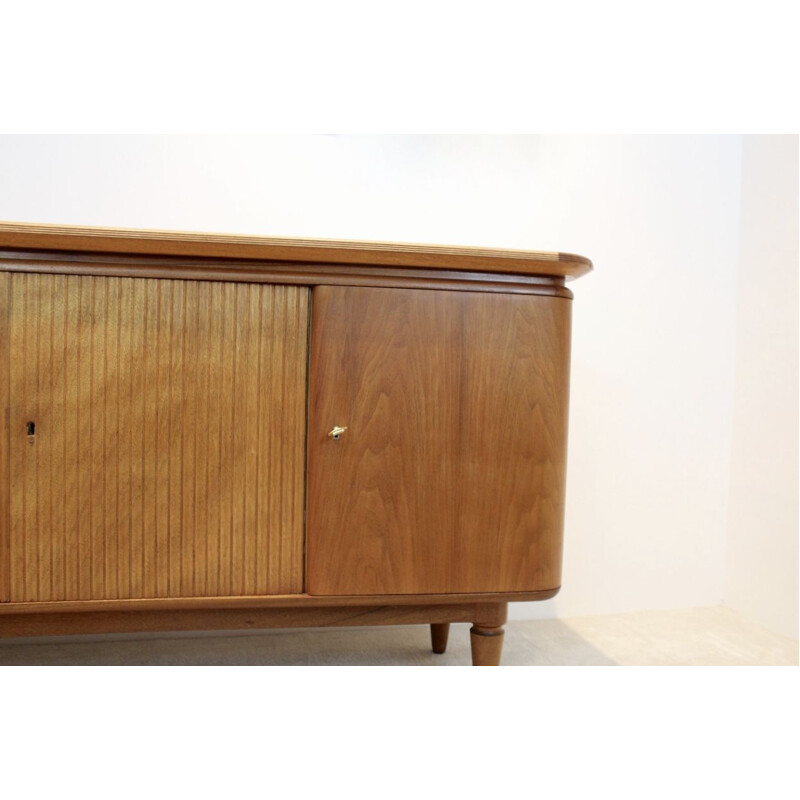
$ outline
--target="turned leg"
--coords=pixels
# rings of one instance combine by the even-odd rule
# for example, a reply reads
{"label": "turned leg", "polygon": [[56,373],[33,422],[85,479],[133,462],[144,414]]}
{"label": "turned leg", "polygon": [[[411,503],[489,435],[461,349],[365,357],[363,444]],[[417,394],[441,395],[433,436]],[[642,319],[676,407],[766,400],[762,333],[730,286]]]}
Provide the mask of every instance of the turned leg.
{"label": "turned leg", "polygon": [[484,628],[473,626],[470,630],[472,658],[473,666],[499,666],[505,629],[501,626],[494,628]]}
{"label": "turned leg", "polygon": [[507,616],[507,603],[489,604],[476,607],[476,618],[470,633],[473,666],[499,666],[504,636],[503,626]]}
{"label": "turned leg", "polygon": [[437,654],[443,654],[446,650],[450,626],[450,623],[431,623],[430,627],[431,631],[432,651]]}

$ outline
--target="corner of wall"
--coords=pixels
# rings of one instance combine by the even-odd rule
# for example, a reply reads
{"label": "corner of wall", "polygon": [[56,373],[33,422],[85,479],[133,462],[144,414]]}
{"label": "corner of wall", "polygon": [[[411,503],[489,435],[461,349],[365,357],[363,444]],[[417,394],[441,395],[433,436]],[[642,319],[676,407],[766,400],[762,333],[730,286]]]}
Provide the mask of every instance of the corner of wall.
{"label": "corner of wall", "polygon": [[747,136],[743,138],[741,196],[736,297],[734,401],[729,500],[723,602],[741,614],[774,631],[798,639],[798,153],[798,136]]}

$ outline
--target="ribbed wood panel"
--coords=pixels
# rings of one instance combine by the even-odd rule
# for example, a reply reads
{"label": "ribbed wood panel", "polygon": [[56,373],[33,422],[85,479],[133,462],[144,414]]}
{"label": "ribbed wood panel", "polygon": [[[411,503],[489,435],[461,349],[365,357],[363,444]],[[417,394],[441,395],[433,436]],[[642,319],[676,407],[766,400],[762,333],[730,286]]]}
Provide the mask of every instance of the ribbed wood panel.
{"label": "ribbed wood panel", "polygon": [[[304,288],[211,282],[25,274],[10,276],[10,601],[246,595],[303,592],[304,453],[308,290]],[[35,434],[28,435],[28,422],[35,423]]]}
{"label": "ribbed wood panel", "polygon": [[9,562],[10,546],[10,483],[9,408],[9,332],[10,274],[0,271],[0,602],[8,601],[10,594],[10,566]]}

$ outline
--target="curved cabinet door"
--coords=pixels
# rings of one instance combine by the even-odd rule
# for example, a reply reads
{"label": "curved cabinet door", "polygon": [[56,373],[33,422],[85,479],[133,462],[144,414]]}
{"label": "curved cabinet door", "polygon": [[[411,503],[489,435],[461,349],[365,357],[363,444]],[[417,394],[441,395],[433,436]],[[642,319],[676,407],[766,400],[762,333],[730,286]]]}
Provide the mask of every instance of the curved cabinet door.
{"label": "curved cabinet door", "polygon": [[8,525],[0,557],[6,564],[6,599],[13,601],[88,600],[295,593],[303,591],[303,520],[308,288],[220,282],[27,274],[5,275],[9,301],[0,319],[8,345],[2,385],[8,387]]}
{"label": "curved cabinet door", "polygon": [[[319,286],[313,292],[308,448],[307,591],[316,595],[517,592],[552,589],[560,585],[564,498],[571,301],[563,298],[527,295]],[[328,434],[337,426],[347,429],[336,438]]]}

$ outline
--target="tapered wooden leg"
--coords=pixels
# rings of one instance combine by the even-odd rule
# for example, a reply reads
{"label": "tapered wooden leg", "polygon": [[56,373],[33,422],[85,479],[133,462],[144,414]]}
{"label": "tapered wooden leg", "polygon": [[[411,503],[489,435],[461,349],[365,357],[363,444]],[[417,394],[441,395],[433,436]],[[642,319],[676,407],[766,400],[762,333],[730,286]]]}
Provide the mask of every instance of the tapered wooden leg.
{"label": "tapered wooden leg", "polygon": [[481,628],[474,625],[470,630],[471,646],[473,666],[499,666],[500,662],[504,633],[503,627],[491,628]]}
{"label": "tapered wooden leg", "polygon": [[431,631],[432,649],[434,653],[439,654],[445,653],[447,645],[450,626],[450,623],[431,623],[430,627]]}
{"label": "tapered wooden leg", "polygon": [[474,666],[499,666],[504,636],[504,630],[503,626],[507,618],[507,603],[497,603],[493,604],[480,604],[476,606],[475,611],[474,623],[470,631],[472,659]]}

